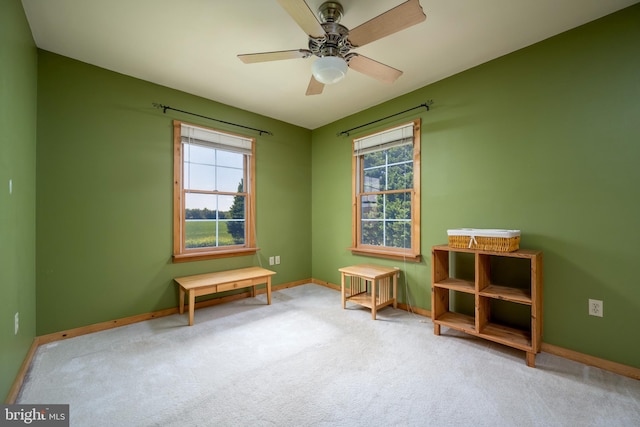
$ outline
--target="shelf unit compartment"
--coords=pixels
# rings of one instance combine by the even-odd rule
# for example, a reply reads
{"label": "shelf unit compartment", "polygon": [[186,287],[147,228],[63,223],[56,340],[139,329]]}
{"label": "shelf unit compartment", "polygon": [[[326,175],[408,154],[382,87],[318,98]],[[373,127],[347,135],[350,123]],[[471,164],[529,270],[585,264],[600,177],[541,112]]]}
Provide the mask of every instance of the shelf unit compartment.
{"label": "shelf unit compartment", "polygon": [[476,290],[481,291],[487,287],[491,284],[491,256],[486,254],[475,253],[475,272]]}
{"label": "shelf unit compartment", "polygon": [[[432,315],[439,323],[433,326],[439,330],[440,325],[471,333],[477,332],[474,318],[475,292],[475,281],[450,276],[450,270],[455,270],[458,263],[448,251],[437,251],[432,253],[432,280],[434,284],[432,292]],[[462,264],[469,264],[469,256],[465,253],[467,260],[462,260]]]}
{"label": "shelf unit compartment", "polygon": [[481,296],[517,303],[527,305],[532,305],[531,293],[530,289],[524,289],[490,284],[478,293]]}
{"label": "shelf unit compartment", "polygon": [[438,323],[443,326],[458,330],[469,333],[475,334],[476,332],[474,317],[460,313],[447,311],[438,317]]}
{"label": "shelf unit compartment", "polygon": [[[531,306],[529,305],[514,303],[504,300],[491,298],[478,295],[477,298],[478,305],[482,308],[476,314],[478,321],[476,328],[481,333],[485,332],[487,327],[492,326],[503,328],[506,330],[513,330],[515,335],[528,336],[530,342],[531,330]],[[528,350],[532,350],[530,344]]]}
{"label": "shelf unit compartment", "polygon": [[471,294],[475,294],[475,286],[474,282],[469,281],[465,280],[452,278],[447,278],[436,283],[439,288],[444,288],[457,291]]}
{"label": "shelf unit compartment", "polygon": [[524,330],[510,327],[495,323],[487,323],[481,331],[477,335],[483,338],[528,352],[532,352],[532,345],[531,332]]}
{"label": "shelf unit compartment", "polygon": [[474,301],[474,295],[467,292],[462,292],[444,287],[438,287],[433,289],[433,296],[438,302],[432,310],[432,316],[439,321],[448,323],[446,326],[464,330],[475,331],[475,325],[473,313]]}

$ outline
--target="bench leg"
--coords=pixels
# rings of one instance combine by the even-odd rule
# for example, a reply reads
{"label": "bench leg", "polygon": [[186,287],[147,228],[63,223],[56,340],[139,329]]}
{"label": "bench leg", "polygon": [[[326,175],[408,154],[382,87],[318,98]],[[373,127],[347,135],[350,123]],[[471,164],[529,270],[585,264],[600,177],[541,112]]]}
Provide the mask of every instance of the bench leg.
{"label": "bench leg", "polygon": [[184,302],[185,292],[184,288],[180,287],[179,288],[179,314],[183,314],[184,312]]}
{"label": "bench leg", "polygon": [[271,303],[271,276],[268,276],[267,279],[267,302],[269,306]]}
{"label": "bench leg", "polygon": [[192,326],[194,322],[195,294],[194,290],[189,290],[188,295],[189,303],[189,326]]}

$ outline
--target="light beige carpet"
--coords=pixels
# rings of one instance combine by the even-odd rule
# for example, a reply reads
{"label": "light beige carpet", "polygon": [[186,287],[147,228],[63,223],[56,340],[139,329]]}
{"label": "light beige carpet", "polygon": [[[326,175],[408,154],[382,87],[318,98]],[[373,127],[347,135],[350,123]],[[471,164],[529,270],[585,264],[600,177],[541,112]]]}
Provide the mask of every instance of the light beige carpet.
{"label": "light beige carpet", "polygon": [[445,329],[443,336],[434,336],[431,320],[389,307],[381,310],[376,321],[371,320],[370,311],[351,304],[343,311],[339,292],[311,284],[275,292],[270,307],[264,295],[195,311],[195,326],[187,327],[187,315],[167,317],[40,346],[16,403],[70,403],[71,426],[510,426],[640,426],[640,382],[544,353],[537,356],[535,370],[526,366],[522,352]]}

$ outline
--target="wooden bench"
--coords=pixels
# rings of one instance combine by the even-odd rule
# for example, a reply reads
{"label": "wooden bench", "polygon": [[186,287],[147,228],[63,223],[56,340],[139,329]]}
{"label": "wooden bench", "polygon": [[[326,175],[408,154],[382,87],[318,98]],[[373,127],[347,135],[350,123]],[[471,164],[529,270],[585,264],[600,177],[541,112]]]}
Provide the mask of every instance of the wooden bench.
{"label": "wooden bench", "polygon": [[179,285],[179,313],[184,314],[184,305],[185,293],[188,293],[189,322],[189,326],[192,326],[194,322],[194,315],[195,297],[220,292],[243,288],[247,287],[251,287],[251,296],[254,297],[256,286],[262,284],[266,284],[267,296],[267,304],[271,304],[271,277],[276,272],[259,267],[250,267],[246,268],[175,278],[175,282]]}

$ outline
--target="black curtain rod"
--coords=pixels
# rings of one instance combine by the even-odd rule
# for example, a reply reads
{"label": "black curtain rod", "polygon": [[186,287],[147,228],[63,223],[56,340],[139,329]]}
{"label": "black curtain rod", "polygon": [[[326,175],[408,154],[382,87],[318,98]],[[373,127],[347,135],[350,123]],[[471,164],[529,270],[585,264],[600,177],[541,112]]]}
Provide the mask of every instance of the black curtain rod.
{"label": "black curtain rod", "polygon": [[264,134],[268,135],[273,136],[272,132],[250,127],[230,122],[213,118],[206,116],[186,111],[178,109],[165,105],[157,103],[153,103],[153,106],[160,109],[163,109],[163,113],[167,114],[166,113],[167,110],[171,110],[191,115],[225,124],[234,126],[259,132],[260,136]]}
{"label": "black curtain rod", "polygon": [[337,133],[337,136],[345,135],[348,136],[351,131],[373,124],[404,113],[420,108],[424,107],[429,112],[429,106],[433,104],[433,99],[426,102],[417,106],[379,119],[347,130]]}

